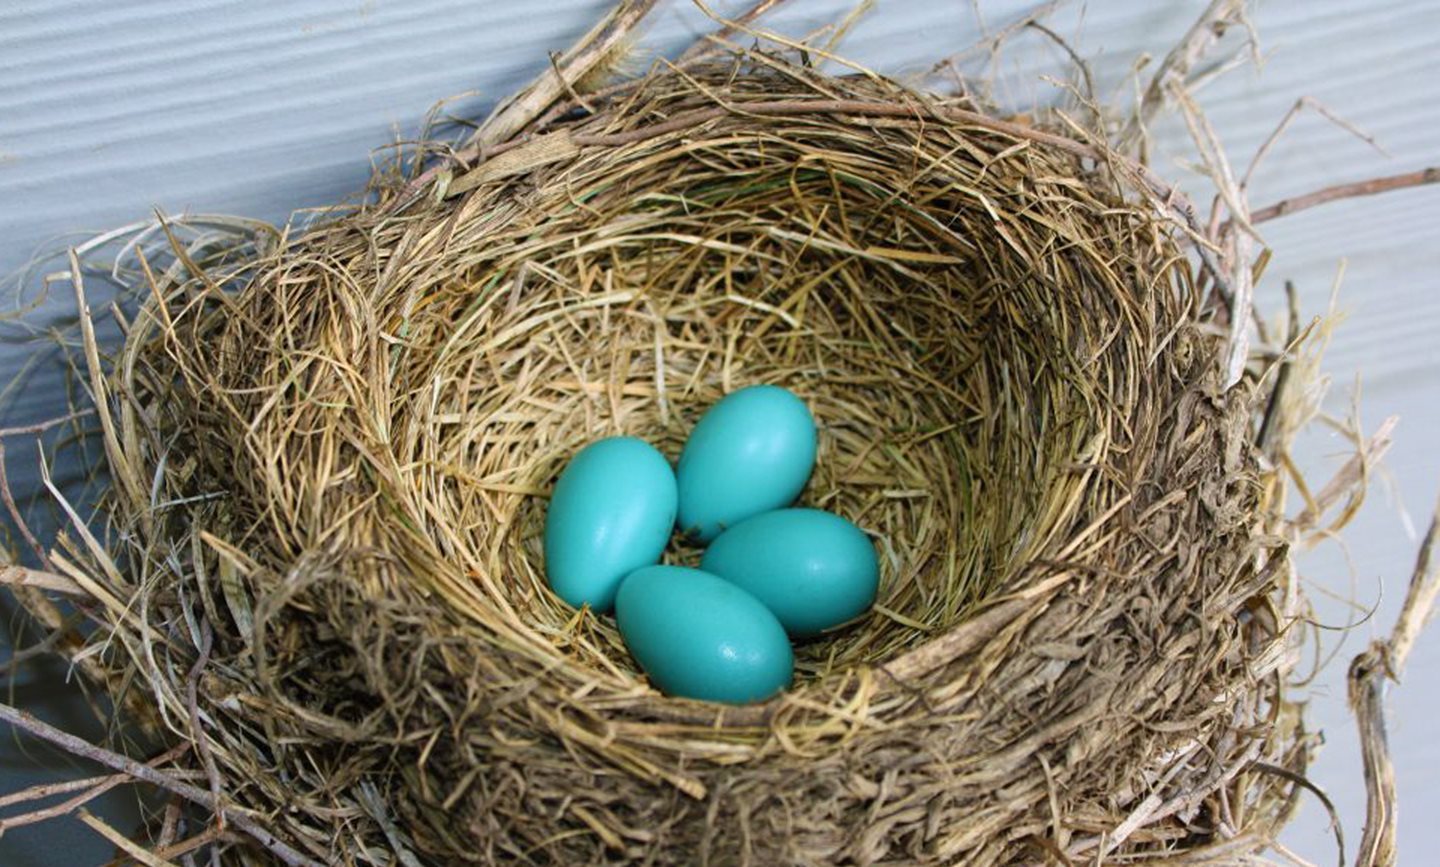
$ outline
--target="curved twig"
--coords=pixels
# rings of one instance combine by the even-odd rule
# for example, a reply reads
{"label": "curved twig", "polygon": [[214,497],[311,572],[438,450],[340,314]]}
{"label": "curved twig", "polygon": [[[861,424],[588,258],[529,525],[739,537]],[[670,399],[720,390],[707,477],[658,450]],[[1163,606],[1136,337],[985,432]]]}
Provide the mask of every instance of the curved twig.
{"label": "curved twig", "polygon": [[[141,781],[148,782],[220,814],[223,809],[210,792],[177,780],[145,764],[115,752],[96,746],[45,723],[32,715],[0,702],[0,720],[76,755],[91,760]],[[229,821],[290,867],[324,867],[321,863],[292,848],[269,832],[250,813],[231,808],[223,811]]]}

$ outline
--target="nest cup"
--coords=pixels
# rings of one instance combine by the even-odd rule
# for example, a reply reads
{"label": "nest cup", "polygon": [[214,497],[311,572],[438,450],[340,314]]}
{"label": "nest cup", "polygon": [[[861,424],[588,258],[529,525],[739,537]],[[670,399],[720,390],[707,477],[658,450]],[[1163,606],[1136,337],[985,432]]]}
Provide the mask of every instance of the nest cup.
{"label": "nest cup", "polygon": [[[1276,720],[1279,640],[1266,607],[1280,578],[1259,556],[1263,511],[1244,391],[1219,392],[1218,344],[1204,327],[1202,291],[1177,229],[1117,168],[987,120],[970,103],[925,98],[870,76],[830,77],[772,56],[752,55],[685,73],[660,72],[584,117],[550,124],[413,199],[393,190],[250,263],[160,274],[112,372],[115,454],[176,505],[157,511],[147,486],[120,478],[108,504],[144,606],[108,616],[113,671],[139,666],[163,710],[152,718],[169,737],[200,741],[226,802],[266,815],[272,832],[305,853],[372,864],[375,850],[441,863],[1039,863],[1184,854],[1200,863],[1266,837],[1287,808],[1275,781],[1244,769],[1258,755],[1280,762],[1291,746]],[[875,540],[883,573],[877,606],[860,621],[798,646],[795,688],[765,704],[738,708],[665,697],[650,688],[627,654],[611,618],[569,608],[547,589],[540,543],[547,494],[564,463],[589,441],[622,433],[651,441],[673,459],[699,416],[728,391],[762,382],[786,387],[805,399],[819,423],[819,464],[800,502],[846,516]],[[198,727],[185,710],[187,678],[203,654]],[[141,622],[168,638],[157,654],[141,652]]]}

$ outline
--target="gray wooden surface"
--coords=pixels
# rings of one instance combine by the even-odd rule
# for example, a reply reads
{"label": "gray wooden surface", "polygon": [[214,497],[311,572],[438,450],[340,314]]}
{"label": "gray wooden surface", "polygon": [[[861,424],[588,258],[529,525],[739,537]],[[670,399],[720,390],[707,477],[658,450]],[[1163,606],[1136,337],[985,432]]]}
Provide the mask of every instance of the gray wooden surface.
{"label": "gray wooden surface", "polygon": [[[427,108],[439,98],[475,91],[456,106],[476,112],[544,67],[547,51],[563,49],[607,7],[607,0],[366,0],[326,0],[265,4],[231,0],[50,0],[0,0],[0,275],[17,271],[39,251],[55,251],[68,239],[142,218],[152,210],[235,213],[281,221],[291,210],[330,203],[363,185],[372,149],[414,130]],[[1340,807],[1353,848],[1363,813],[1357,749],[1344,702],[1344,661],[1392,622],[1417,545],[1440,483],[1440,340],[1440,229],[1440,192],[1430,188],[1335,205],[1264,226],[1275,255],[1259,292],[1262,306],[1278,310],[1281,281],[1296,280],[1308,314],[1322,310],[1343,259],[1346,264],[1338,304],[1349,313],[1326,358],[1336,383],[1329,407],[1344,414],[1354,400],[1369,428],[1391,413],[1403,417],[1387,467],[1346,539],[1307,553],[1302,561],[1323,624],[1360,619],[1336,594],[1376,613],[1349,636],[1325,632],[1326,647],[1342,653],[1313,685],[1310,722],[1325,732],[1327,746],[1312,775]],[[1311,95],[1376,136],[1388,158],[1310,114],[1297,121],[1253,186],[1252,202],[1260,204],[1326,184],[1440,163],[1440,5],[1430,0],[1266,2],[1255,11],[1265,53],[1264,70],[1235,72],[1201,92],[1208,114],[1236,160],[1246,159],[1297,97]],[[1416,647],[1404,685],[1389,697],[1402,803],[1400,839],[1405,863],[1426,863],[1440,844],[1440,749],[1426,725],[1440,707],[1440,639],[1432,632]],[[1017,18],[1032,3],[953,0],[881,0],[844,45],[847,55],[889,73],[913,72]],[[1102,96],[1133,94],[1128,74],[1137,55],[1161,55],[1198,15],[1202,2],[1109,2],[1065,6],[1050,23],[1092,62]],[[11,832],[0,838],[0,864],[94,864],[111,857],[111,847],[74,821],[62,821]],[[1015,107],[1052,98],[1064,58],[1056,47],[1031,32],[1016,38],[997,67],[997,98]],[[26,667],[9,698],[90,735],[84,707],[61,665]],[[6,733],[0,737],[0,792],[86,772],[79,765]],[[49,368],[0,394],[3,424],[49,417],[63,408],[63,392]],[[637,61],[681,46],[708,26],[691,3],[670,0],[637,48]],[[768,24],[795,36],[839,18],[850,0],[791,0]],[[1323,813],[1309,799],[1285,839],[1298,852],[1322,864],[1335,860]],[[1157,167],[1192,190],[1203,188],[1187,167],[1192,155],[1182,127],[1171,122],[1156,129]],[[1303,441],[1299,458],[1318,476],[1338,463],[1342,443],[1318,431]],[[136,821],[136,795],[120,789],[96,809],[123,828]],[[8,470],[21,491],[36,485],[32,452],[9,455]],[[0,345],[0,383],[20,372],[32,350]]]}

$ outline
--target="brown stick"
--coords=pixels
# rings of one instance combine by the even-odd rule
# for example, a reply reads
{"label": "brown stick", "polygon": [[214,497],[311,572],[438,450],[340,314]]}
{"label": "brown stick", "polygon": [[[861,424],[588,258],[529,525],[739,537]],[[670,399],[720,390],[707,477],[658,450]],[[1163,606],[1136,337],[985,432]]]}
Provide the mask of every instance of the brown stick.
{"label": "brown stick", "polygon": [[58,574],[16,566],[0,566],[0,586],[27,587],[56,592],[70,596],[85,597],[89,595],[73,580]]}
{"label": "brown stick", "polygon": [[[41,784],[0,796],[0,809],[7,808],[16,805],[95,787],[111,780],[124,780],[123,775],[101,775],[93,777],[61,782]],[[9,819],[0,819],[0,828],[8,827]]]}
{"label": "brown stick", "polygon": [[698,39],[677,58],[676,65],[682,66],[697,60],[719,49],[719,43],[725,42],[772,9],[784,2],[784,0],[759,0],[755,5],[739,16],[730,20],[714,33],[705,35]]}
{"label": "brown stick", "polygon": [[53,630],[34,643],[22,648],[16,648],[12,647],[10,655],[4,660],[4,667],[9,669],[13,672],[17,667],[31,659],[56,652],[55,647],[70,636],[72,626],[80,622],[80,616],[72,614],[65,621],[61,628]]}
{"label": "brown stick", "polygon": [[35,554],[39,563],[47,570],[53,571],[53,566],[45,550],[28,526],[13,496],[9,483],[6,465],[6,451],[3,440],[0,438],[0,496],[9,515],[27,544]]}
{"label": "brown stick", "polygon": [[[0,720],[53,744],[77,756],[89,759],[137,779],[157,786],[207,808],[219,815],[222,809],[210,792],[177,780],[147,765],[125,756],[96,746],[47,724],[30,714],[0,702]],[[248,813],[232,809],[225,814],[229,821],[290,867],[324,867],[321,863],[308,857],[277,838]]]}
{"label": "brown stick", "polygon": [[[200,678],[209,659],[213,643],[213,631],[208,620],[202,619],[200,624],[201,632],[201,643],[199,654],[186,679],[186,700],[193,741],[196,746],[210,786],[210,791],[216,804],[223,804],[222,789],[218,770],[213,759],[208,741],[205,737],[200,717],[198,695]],[[226,830],[225,814],[221,809],[217,814],[217,826],[220,831]]]}
{"label": "brown stick", "polygon": [[1141,139],[1146,126],[1165,104],[1171,82],[1184,80],[1218,42],[1226,28],[1239,22],[1244,9],[1243,0],[1213,0],[1172,50],[1166,55],[1147,86],[1140,105],[1118,138],[1117,149],[1126,150]]}
{"label": "brown stick", "polygon": [[1440,167],[1428,167],[1414,172],[1336,185],[1320,189],[1307,194],[1277,202],[1271,205],[1251,212],[1248,220],[1253,224],[1273,219],[1337,200],[1373,195],[1390,191],[1440,182]]}
{"label": "brown stick", "polygon": [[154,853],[157,857],[171,859],[184,855],[216,841],[225,839],[230,836],[227,831],[222,831],[216,827],[212,826],[193,836],[172,844],[168,843],[157,848]]}
{"label": "brown stick", "polygon": [[77,818],[114,845],[119,850],[132,858],[143,867],[179,867],[173,862],[159,857],[148,851],[104,820],[97,817],[84,808],[76,810]]}
{"label": "brown stick", "polygon": [[[132,777],[125,774],[114,774],[73,781],[35,786],[0,799],[0,806],[6,807],[80,790],[78,795],[53,806],[6,818],[0,820],[0,835],[11,829],[37,823],[72,813],[85,804],[119,785],[132,781]],[[182,744],[151,760],[148,765],[154,767],[173,761],[188,750],[188,745]]]}
{"label": "brown stick", "polygon": [[1437,537],[1440,533],[1440,501],[1419,552],[1404,604],[1389,638],[1373,642],[1369,648],[1354,659],[1349,670],[1349,697],[1359,730],[1367,798],[1365,825],[1355,867],[1393,867],[1397,859],[1396,832],[1396,792],[1394,768],[1390,758],[1383,706],[1384,683],[1387,677],[1398,682],[1407,656],[1440,594],[1440,563],[1433,558]]}
{"label": "brown stick", "polygon": [[0,437],[41,433],[54,427],[94,414],[95,410],[92,408],[78,411],[31,425],[5,428],[0,428]]}
{"label": "brown stick", "polygon": [[629,33],[652,9],[657,0],[626,0],[532,82],[498,107],[472,137],[472,148],[478,151],[511,138],[570,89],[574,82],[583,77],[626,39]]}
{"label": "brown stick", "polygon": [[17,794],[29,799],[36,799],[82,788],[80,794],[52,806],[27,812],[0,820],[0,835],[14,829],[70,814],[93,799],[130,780],[127,775],[115,774],[104,777],[75,781],[83,785],[61,784],[31,788]]}
{"label": "brown stick", "polygon": [[1328,511],[1345,496],[1358,488],[1363,490],[1364,482],[1371,468],[1377,465],[1393,444],[1393,431],[1399,420],[1399,416],[1390,416],[1379,425],[1374,433],[1331,478],[1301,513],[1295,518],[1293,525],[1300,534],[1314,528]]}

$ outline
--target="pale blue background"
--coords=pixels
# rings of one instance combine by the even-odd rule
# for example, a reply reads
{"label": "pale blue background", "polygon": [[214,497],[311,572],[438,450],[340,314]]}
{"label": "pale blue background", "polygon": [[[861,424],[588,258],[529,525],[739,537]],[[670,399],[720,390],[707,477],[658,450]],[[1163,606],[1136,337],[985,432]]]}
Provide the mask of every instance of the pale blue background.
{"label": "pale blue background", "polygon": [[[266,4],[241,1],[0,0],[0,274],[9,274],[67,234],[93,232],[145,217],[151,210],[225,212],[281,220],[293,209],[327,204],[363,186],[372,149],[413,130],[433,101],[470,90],[479,92],[461,104],[478,111],[546,66],[546,51],[563,49],[608,7],[604,0],[515,3],[508,0],[315,0]],[[1440,481],[1440,340],[1440,230],[1440,187],[1331,206],[1264,227],[1276,254],[1260,292],[1262,306],[1275,310],[1284,277],[1298,282],[1309,314],[1322,308],[1341,257],[1349,259],[1340,305],[1351,313],[1329,352],[1327,366],[1338,382],[1330,406],[1343,413],[1362,374],[1359,407],[1370,428],[1392,412],[1404,417],[1384,476],[1346,538],[1358,602],[1380,608],[1342,647],[1341,659],[1316,684],[1310,721],[1324,730],[1328,744],[1312,775],[1341,807],[1353,853],[1364,808],[1353,728],[1344,706],[1343,663],[1372,636],[1390,627],[1417,544],[1404,514],[1423,530]],[[1411,170],[1440,160],[1440,5],[1426,0],[1264,2],[1255,13],[1267,56],[1263,73],[1238,72],[1201,92],[1208,114],[1238,162],[1246,159],[1296,97],[1311,94],[1377,136],[1391,155],[1386,159],[1311,115],[1299,120],[1253,188],[1257,205],[1332,182]],[[881,0],[846,43],[846,54],[889,73],[915,71],[976,41],[984,28],[997,29],[1033,5],[1017,1]],[[1440,752],[1426,725],[1440,707],[1440,639],[1429,633],[1412,656],[1405,687],[1391,693],[1392,737],[1401,794],[1401,846],[1411,864],[1440,848]],[[1125,75],[1140,53],[1163,54],[1196,17],[1203,2],[1069,4],[1049,22],[1093,62],[1103,97],[1134,93]],[[96,864],[111,856],[110,846],[74,821],[58,821],[0,838],[0,864]],[[1064,57],[1034,34],[1017,39],[998,68],[1001,101],[1021,107],[1056,92],[1040,75],[1061,71]],[[26,668],[9,699],[93,736],[61,665]],[[0,791],[82,772],[63,758],[0,733]],[[53,416],[64,406],[60,388],[42,372],[0,399],[4,425]],[[656,17],[638,52],[673,51],[708,26],[690,4],[671,0]],[[793,36],[836,19],[852,6],[847,0],[792,0],[769,24]],[[1334,860],[1322,813],[1310,800],[1286,839],[1295,850],[1322,864]],[[1192,190],[1204,189],[1182,163],[1190,154],[1181,126],[1159,127],[1157,167]],[[1349,596],[1351,571],[1339,547],[1331,545],[1303,559],[1308,579]],[[1336,464],[1341,445],[1322,432],[1304,441],[1300,460],[1319,476]],[[134,820],[134,794],[122,789],[99,808],[122,827]],[[34,456],[26,450],[8,459],[18,488],[34,487]],[[18,372],[27,350],[0,346],[0,383]],[[1349,610],[1317,593],[1320,620],[1344,623]]]}

